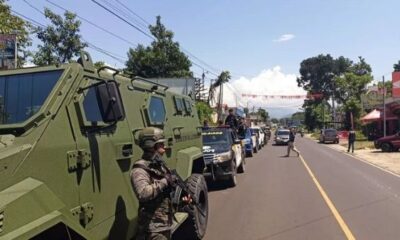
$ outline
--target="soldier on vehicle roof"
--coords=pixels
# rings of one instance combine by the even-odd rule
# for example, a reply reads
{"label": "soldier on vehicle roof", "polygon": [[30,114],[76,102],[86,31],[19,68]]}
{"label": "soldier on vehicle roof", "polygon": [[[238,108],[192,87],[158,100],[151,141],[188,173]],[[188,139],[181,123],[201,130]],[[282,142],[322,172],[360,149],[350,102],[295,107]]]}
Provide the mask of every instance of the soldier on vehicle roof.
{"label": "soldier on vehicle roof", "polygon": [[229,109],[229,114],[226,118],[225,121],[225,125],[229,125],[231,128],[236,129],[238,128],[238,123],[237,118],[234,113],[234,110],[233,109]]}
{"label": "soldier on vehicle roof", "polygon": [[[168,169],[162,166],[159,161],[163,161],[162,157],[165,152],[164,144],[165,140],[162,130],[154,127],[149,127],[142,130],[139,135],[139,143],[144,152],[141,160],[135,163],[131,172],[131,179],[134,191],[139,201],[138,220],[138,229],[136,239],[145,240],[162,240],[171,239],[171,229],[173,217],[173,211],[170,193],[172,189],[174,178],[168,173]],[[190,202],[190,197],[183,197],[183,201]]]}

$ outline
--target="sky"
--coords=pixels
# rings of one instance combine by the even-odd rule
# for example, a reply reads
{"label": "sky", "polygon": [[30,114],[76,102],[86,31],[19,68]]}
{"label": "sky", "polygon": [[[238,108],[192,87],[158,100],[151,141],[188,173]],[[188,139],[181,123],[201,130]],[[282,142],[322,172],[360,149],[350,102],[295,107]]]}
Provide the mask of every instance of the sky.
{"label": "sky", "polygon": [[[400,1],[396,0],[270,0],[210,0],[194,1],[174,0],[162,1],[148,0],[144,1],[130,0],[95,0],[101,4],[111,4],[120,8],[119,16],[124,16],[124,11],[130,15],[129,21],[143,29],[149,23],[154,23],[157,15],[161,16],[164,25],[175,33],[174,39],[186,50],[202,61],[191,59],[203,68],[195,66],[191,67],[196,76],[200,76],[204,68],[207,80],[215,78],[214,74],[226,69],[233,75],[229,85],[224,92],[224,102],[231,106],[237,105],[266,108],[272,116],[281,117],[300,110],[302,101],[242,97],[242,94],[278,94],[287,95],[304,93],[297,85],[296,81],[301,61],[319,54],[330,54],[334,57],[343,56],[356,61],[360,55],[371,65],[375,79],[379,80],[384,76],[389,79],[393,66],[400,58],[400,32],[398,28],[398,12]],[[129,48],[141,44],[148,45],[151,39],[106,11],[90,0],[50,0],[131,42],[124,42],[82,21],[81,34],[85,40],[124,59]],[[29,6],[22,0],[9,0],[12,9],[43,24],[49,23],[44,16]],[[95,61],[101,60],[120,68],[123,64],[101,53],[88,49]],[[46,6],[58,13],[64,12],[44,0],[25,0],[41,10]],[[128,12],[119,2],[125,4],[132,12]],[[141,17],[133,16],[133,12]]]}

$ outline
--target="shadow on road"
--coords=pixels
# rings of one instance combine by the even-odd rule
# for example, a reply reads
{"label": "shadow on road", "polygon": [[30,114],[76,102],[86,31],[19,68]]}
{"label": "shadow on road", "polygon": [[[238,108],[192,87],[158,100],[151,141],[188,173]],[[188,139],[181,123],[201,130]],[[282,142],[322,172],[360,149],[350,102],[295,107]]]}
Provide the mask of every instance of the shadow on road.
{"label": "shadow on road", "polygon": [[214,182],[210,180],[208,180],[207,183],[208,191],[210,192],[224,190],[230,188],[227,185],[226,181],[220,180],[221,181],[216,181]]}

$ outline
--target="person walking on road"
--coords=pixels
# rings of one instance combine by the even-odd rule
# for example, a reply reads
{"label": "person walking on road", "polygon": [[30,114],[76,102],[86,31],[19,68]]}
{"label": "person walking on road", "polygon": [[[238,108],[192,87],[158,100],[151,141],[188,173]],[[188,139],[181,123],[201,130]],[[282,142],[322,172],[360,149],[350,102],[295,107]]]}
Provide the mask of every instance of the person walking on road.
{"label": "person walking on road", "polygon": [[290,152],[291,150],[295,152],[296,152],[298,157],[300,156],[300,152],[295,148],[294,143],[295,139],[295,135],[294,128],[292,128],[290,129],[288,145],[287,150],[287,155],[284,157],[288,157],[290,156]]}
{"label": "person walking on road", "polygon": [[352,151],[353,154],[354,152],[354,144],[356,137],[355,131],[354,131],[352,127],[350,131],[349,130],[348,141],[348,148],[347,152],[350,152],[350,147]]}

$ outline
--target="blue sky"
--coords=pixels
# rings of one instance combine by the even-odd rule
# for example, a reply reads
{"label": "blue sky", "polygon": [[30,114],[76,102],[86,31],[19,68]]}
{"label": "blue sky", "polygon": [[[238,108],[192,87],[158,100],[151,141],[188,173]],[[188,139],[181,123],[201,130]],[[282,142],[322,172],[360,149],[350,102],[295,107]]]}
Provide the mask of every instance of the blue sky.
{"label": "blue sky", "polygon": [[[335,57],[342,55],[353,60],[362,55],[372,67],[375,78],[380,79],[383,74],[389,79],[393,64],[400,59],[400,31],[398,31],[398,12],[400,8],[400,1],[390,0],[284,0],[267,1],[255,0],[218,0],[186,1],[180,0],[156,1],[152,0],[140,1],[119,0],[150,23],[154,23],[156,15],[161,15],[163,23],[175,33],[175,38],[186,49],[216,69],[232,71],[234,84],[243,75],[247,80],[259,76],[262,72],[279,66],[279,71],[285,75],[297,75],[300,63],[305,58],[328,53]],[[151,40],[88,0],[51,0],[135,43],[148,44]],[[84,38],[94,44],[124,57],[131,46],[83,22],[81,31]],[[21,0],[10,0],[9,3],[13,9],[42,23],[46,23],[46,19]],[[112,65],[122,66],[121,64],[108,57],[91,50],[92,57],[96,60],[103,60]],[[44,0],[26,0],[41,9],[46,5],[58,13],[62,12]],[[272,79],[264,79],[267,85],[280,85]],[[287,35],[285,41],[278,41],[283,35]],[[193,67],[194,72],[201,73],[199,68]],[[114,0],[106,0],[110,3],[118,5]],[[247,89],[251,92],[257,92],[257,89]],[[103,4],[103,0],[96,0]]]}

